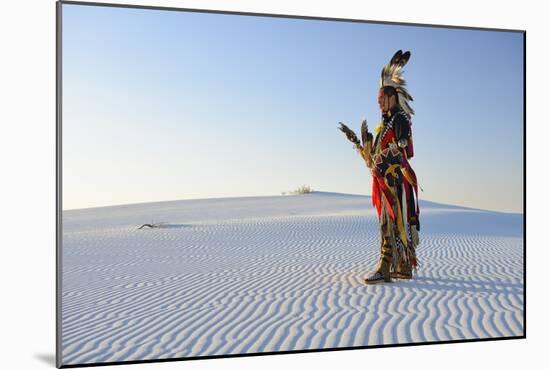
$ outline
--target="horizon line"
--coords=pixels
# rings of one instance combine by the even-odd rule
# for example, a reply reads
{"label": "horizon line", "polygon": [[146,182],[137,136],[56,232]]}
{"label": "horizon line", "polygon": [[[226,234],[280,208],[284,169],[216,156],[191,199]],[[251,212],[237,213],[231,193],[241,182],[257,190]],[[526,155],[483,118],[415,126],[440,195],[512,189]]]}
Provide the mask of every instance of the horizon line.
{"label": "horizon line", "polygon": [[[373,197],[370,195],[360,194],[329,191],[318,191],[314,190],[308,193],[299,194],[293,194],[285,192],[278,195],[260,195],[238,196],[203,197],[182,199],[150,201],[142,201],[131,203],[125,203],[76,208],[62,209],[62,212],[71,211],[88,210],[101,208],[127,206],[166,203],[172,202],[195,201],[217,200],[232,199],[266,198],[297,196],[302,196],[316,194],[335,195],[352,196],[369,198]],[[457,204],[437,202],[436,201],[420,199],[420,203],[428,203],[471,210],[508,214],[517,214],[524,215],[524,212],[508,211],[497,210],[478,208]]]}

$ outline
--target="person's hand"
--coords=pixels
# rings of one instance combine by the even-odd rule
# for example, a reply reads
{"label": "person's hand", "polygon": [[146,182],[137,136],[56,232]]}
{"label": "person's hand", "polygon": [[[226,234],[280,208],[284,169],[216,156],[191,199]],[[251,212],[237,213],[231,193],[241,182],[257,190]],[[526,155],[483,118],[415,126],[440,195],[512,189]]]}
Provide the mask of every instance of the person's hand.
{"label": "person's hand", "polygon": [[372,168],[373,164],[373,160],[371,150],[371,145],[369,144],[357,149],[358,152],[365,162],[368,168]]}
{"label": "person's hand", "polygon": [[360,156],[364,159],[363,149],[364,149],[363,147],[359,146],[358,145],[355,149]]}

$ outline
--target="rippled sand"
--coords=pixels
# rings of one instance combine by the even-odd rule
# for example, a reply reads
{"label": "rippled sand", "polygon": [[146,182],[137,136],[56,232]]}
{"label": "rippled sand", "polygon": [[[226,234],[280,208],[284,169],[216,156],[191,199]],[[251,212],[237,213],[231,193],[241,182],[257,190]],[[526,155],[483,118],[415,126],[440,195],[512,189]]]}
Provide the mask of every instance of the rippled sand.
{"label": "rippled sand", "polygon": [[[415,280],[368,286],[362,281],[376,263],[379,249],[378,221],[369,197],[330,193],[313,193],[308,195],[190,200],[63,211],[63,335],[62,342],[63,364],[72,364],[220,355],[511,336],[523,335],[523,215],[482,211],[421,201],[421,243],[417,251],[420,264]],[[161,224],[158,228],[138,230],[139,225],[153,222]]]}

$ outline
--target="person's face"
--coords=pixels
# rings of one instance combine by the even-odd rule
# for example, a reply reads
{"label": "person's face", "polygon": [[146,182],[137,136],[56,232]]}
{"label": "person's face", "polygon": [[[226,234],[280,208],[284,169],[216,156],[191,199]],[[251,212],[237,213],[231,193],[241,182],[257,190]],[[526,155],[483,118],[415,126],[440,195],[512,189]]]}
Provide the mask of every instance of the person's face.
{"label": "person's face", "polygon": [[388,96],[383,93],[383,89],[380,89],[379,92],[378,98],[378,102],[380,110],[384,113],[390,110],[396,99],[392,96]]}
{"label": "person's face", "polygon": [[384,89],[380,89],[379,92],[378,97],[378,101],[379,107],[382,112],[386,112],[388,109],[388,104],[389,104],[388,100],[388,96],[384,95],[383,90]]}

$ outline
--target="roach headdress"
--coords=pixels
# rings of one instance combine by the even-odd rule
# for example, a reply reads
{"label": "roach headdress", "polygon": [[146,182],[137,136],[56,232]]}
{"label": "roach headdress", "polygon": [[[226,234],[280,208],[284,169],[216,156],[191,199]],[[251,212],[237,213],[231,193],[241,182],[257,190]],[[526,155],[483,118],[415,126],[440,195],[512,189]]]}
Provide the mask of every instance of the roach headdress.
{"label": "roach headdress", "polygon": [[411,55],[410,51],[403,52],[400,50],[394,54],[389,63],[382,68],[380,85],[381,83],[381,88],[388,87],[393,87],[396,91],[398,95],[398,102],[402,109],[409,115],[414,114],[414,110],[410,107],[409,102],[413,101],[412,97],[405,88],[406,82],[402,75],[402,69],[408,61]]}

